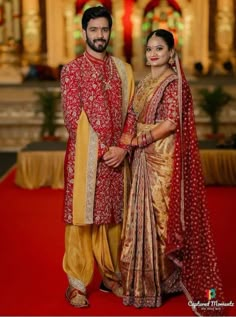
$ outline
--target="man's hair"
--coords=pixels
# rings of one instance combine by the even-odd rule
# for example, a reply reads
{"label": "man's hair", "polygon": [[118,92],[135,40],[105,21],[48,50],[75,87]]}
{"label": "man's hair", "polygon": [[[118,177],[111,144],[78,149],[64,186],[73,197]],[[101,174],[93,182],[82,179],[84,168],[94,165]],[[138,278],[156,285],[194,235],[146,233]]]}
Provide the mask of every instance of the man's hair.
{"label": "man's hair", "polygon": [[112,18],[110,12],[103,6],[95,6],[97,7],[92,7],[87,9],[84,13],[82,19],[82,27],[85,31],[87,28],[87,26],[90,19],[94,19],[102,17],[106,18],[108,20],[109,28],[110,30],[112,26]]}

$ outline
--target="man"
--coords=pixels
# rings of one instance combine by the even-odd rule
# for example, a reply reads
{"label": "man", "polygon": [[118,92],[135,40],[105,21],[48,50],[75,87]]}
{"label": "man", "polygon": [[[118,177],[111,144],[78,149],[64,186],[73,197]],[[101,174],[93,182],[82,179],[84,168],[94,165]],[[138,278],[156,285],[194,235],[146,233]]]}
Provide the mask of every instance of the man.
{"label": "man", "polygon": [[87,9],[84,13],[82,19],[83,37],[86,43],[86,50],[81,56],[64,66],[61,75],[62,99],[65,124],[69,134],[65,159],[65,181],[64,218],[66,223],[65,236],[65,252],[63,262],[63,268],[68,277],[69,286],[66,292],[66,297],[70,304],[76,307],[85,307],[89,305],[86,292],[86,287],[92,279],[95,259],[102,276],[102,289],[111,291],[118,296],[122,296],[123,292],[121,285],[118,265],[122,215],[125,211],[127,192],[126,188],[127,178],[125,158],[129,148],[119,141],[126,135],[134,134],[135,115],[129,105],[133,94],[134,84],[131,66],[109,55],[106,50],[110,38],[112,23],[112,18],[105,7],[98,6]]}

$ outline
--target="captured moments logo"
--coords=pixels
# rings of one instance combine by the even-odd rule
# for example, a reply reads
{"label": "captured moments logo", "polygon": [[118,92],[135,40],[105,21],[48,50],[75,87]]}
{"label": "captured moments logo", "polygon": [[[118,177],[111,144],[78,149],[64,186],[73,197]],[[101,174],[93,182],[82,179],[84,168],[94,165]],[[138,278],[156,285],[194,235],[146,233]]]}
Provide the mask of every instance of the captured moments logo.
{"label": "captured moments logo", "polygon": [[219,309],[223,307],[232,307],[234,306],[234,302],[233,301],[225,302],[221,302],[217,300],[217,293],[215,288],[210,288],[212,289],[206,289],[205,292],[205,298],[208,300],[204,302],[199,301],[195,302],[191,301],[187,302],[189,303],[187,304],[193,308],[200,307],[203,309],[208,310],[215,310]]}
{"label": "captured moments logo", "polygon": [[213,288],[205,290],[205,296],[208,300],[208,301],[215,298],[216,296],[216,290]]}

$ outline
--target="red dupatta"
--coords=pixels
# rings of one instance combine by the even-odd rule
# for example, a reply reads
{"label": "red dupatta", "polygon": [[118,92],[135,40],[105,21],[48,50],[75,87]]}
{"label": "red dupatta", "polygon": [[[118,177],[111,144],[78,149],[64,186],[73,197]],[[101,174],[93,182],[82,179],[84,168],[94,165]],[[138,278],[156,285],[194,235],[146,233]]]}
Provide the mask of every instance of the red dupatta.
{"label": "red dupatta", "polygon": [[[205,315],[211,316],[224,315],[224,309],[219,303],[224,303],[224,298],[214,246],[209,217],[209,212],[207,206],[204,181],[201,164],[193,110],[193,103],[190,89],[179,63],[178,57],[176,57],[176,64],[179,81],[179,94],[180,120],[180,125],[176,133],[176,137],[174,157],[174,167],[170,195],[169,213],[167,233],[166,250],[167,255],[181,268],[181,279],[182,287],[189,301],[188,303],[193,309],[198,316]],[[213,301],[218,302],[212,305]]]}

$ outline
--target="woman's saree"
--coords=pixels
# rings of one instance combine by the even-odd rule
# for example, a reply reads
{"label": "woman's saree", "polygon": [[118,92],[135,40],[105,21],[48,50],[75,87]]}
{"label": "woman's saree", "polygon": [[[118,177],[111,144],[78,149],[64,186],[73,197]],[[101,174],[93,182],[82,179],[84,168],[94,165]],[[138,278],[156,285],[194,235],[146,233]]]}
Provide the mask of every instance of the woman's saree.
{"label": "woman's saree", "polygon": [[[173,162],[173,135],[163,140],[156,142],[157,153],[153,154],[148,154],[141,150],[136,150],[133,163],[133,181],[130,195],[129,210],[126,221],[125,240],[122,253],[122,271],[126,275],[124,303],[127,305],[131,304],[137,307],[157,307],[161,305],[162,301],[162,294],[176,292],[181,290],[179,284],[179,269],[176,269],[174,265],[165,255],[165,242],[167,234],[167,228],[169,197],[170,186]],[[139,124],[137,129],[145,130],[146,128],[150,129],[151,125],[145,125]]]}
{"label": "woman's saree", "polygon": [[[219,306],[208,309],[200,304],[210,302],[206,297],[206,291],[215,288],[217,296],[216,300],[221,304],[224,300],[222,286],[219,274],[209,220],[209,215],[206,203],[205,191],[196,134],[191,93],[187,83],[184,79],[181,97],[181,110],[173,117],[178,118],[178,123],[176,133],[166,138],[155,142],[155,152],[151,154],[142,149],[136,149],[132,166],[132,184],[128,212],[124,220],[123,239],[121,259],[121,269],[124,285],[124,304],[139,307],[159,307],[162,302],[163,294],[183,291],[187,297],[188,303],[196,303],[192,307],[196,315],[222,315],[224,308]],[[166,88],[172,83],[172,91],[178,84],[177,75],[171,75],[155,86],[150,88],[150,83],[143,82],[138,86],[134,103],[139,116],[138,133],[144,130],[148,130],[158,124],[158,109],[164,98],[168,98],[168,102],[173,97],[166,94]]]}

